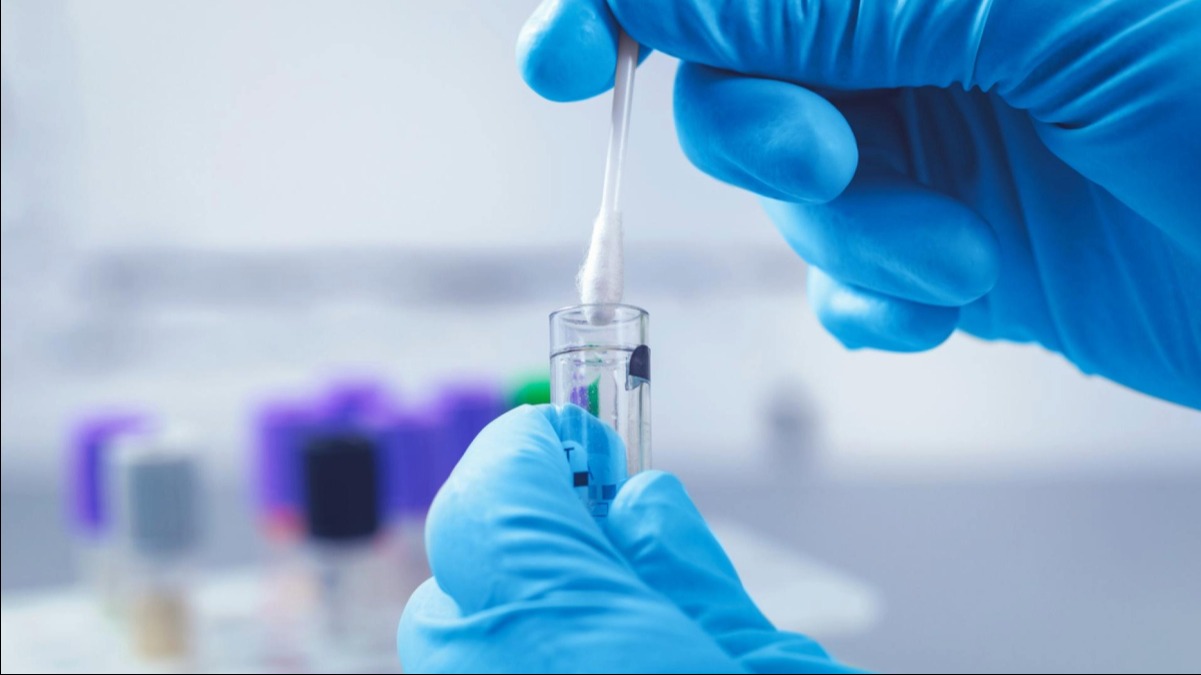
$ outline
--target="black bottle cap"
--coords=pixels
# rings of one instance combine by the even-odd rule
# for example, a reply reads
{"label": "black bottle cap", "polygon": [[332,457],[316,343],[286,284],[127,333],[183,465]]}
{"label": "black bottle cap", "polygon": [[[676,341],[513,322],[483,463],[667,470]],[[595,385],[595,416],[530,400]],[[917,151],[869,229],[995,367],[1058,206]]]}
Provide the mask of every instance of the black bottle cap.
{"label": "black bottle cap", "polygon": [[302,462],[302,480],[307,527],[310,538],[320,541],[343,542],[370,538],[378,532],[380,525],[378,490],[378,461],[375,445],[370,438],[354,432],[337,432],[315,434],[305,446]]}

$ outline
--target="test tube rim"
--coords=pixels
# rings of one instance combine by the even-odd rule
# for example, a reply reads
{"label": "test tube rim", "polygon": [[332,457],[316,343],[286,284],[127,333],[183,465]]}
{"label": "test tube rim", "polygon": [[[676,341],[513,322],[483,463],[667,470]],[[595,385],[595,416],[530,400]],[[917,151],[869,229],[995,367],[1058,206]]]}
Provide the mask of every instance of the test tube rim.
{"label": "test tube rim", "polygon": [[[622,303],[586,303],[565,307],[549,313],[550,339],[550,352],[552,357],[571,352],[604,349],[631,350],[645,343],[649,336],[649,313],[641,307]],[[622,331],[623,327],[632,327],[637,334],[637,340],[626,340],[618,339],[603,342],[567,341],[557,340],[563,330],[600,335],[606,332],[611,333],[606,337],[613,338],[615,333]],[[599,325],[593,324],[589,318],[589,309],[602,307],[611,310],[612,320]],[[578,320],[573,319],[572,315],[579,316]]]}
{"label": "test tube rim", "polygon": [[619,321],[616,318],[616,312],[614,315],[615,319],[604,324],[607,325],[618,323],[624,323],[649,316],[649,313],[643,308],[633,305],[625,303],[586,303],[562,307],[551,312],[549,315],[550,320],[554,321],[556,317],[563,316],[571,312],[580,311],[582,314],[585,309],[606,307],[618,311],[631,311],[632,313],[626,318]]}

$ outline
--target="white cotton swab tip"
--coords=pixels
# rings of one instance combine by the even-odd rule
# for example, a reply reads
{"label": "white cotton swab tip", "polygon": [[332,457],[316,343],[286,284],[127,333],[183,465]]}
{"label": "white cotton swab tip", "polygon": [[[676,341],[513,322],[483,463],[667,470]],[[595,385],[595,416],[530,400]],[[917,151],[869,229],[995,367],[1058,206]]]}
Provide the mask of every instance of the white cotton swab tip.
{"label": "white cotton swab tip", "polygon": [[589,251],[577,278],[581,304],[590,306],[586,311],[587,318],[594,326],[612,321],[612,310],[610,306],[621,302],[624,282],[622,218],[620,208],[620,188],[626,150],[635,71],[639,48],[637,43],[624,32],[620,31],[618,44],[611,123],[601,208],[594,222]]}
{"label": "white cotton swab tip", "polygon": [[[620,212],[603,212],[596,217],[587,256],[577,278],[581,304],[601,306],[621,303],[624,281],[622,218]],[[611,310],[601,307],[587,311],[588,320],[593,324],[606,323],[611,320]]]}

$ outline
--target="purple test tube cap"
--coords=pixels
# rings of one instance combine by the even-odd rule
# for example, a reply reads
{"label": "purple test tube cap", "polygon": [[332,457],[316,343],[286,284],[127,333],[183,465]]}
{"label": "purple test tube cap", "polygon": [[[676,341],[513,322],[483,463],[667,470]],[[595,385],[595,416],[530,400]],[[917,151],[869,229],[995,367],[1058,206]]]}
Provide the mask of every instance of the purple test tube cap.
{"label": "purple test tube cap", "polygon": [[67,492],[70,496],[69,513],[71,523],[80,534],[91,537],[99,537],[105,534],[109,525],[110,513],[105,486],[107,454],[117,439],[126,434],[143,432],[150,427],[149,417],[133,411],[91,415],[77,422],[71,435],[68,460],[69,483]]}
{"label": "purple test tube cap", "polygon": [[388,389],[381,381],[369,378],[347,378],[334,381],[327,387],[321,399],[318,409],[322,424],[336,426],[353,426],[370,423],[388,414],[394,405]]}
{"label": "purple test tube cap", "polygon": [[470,444],[484,427],[508,409],[505,393],[497,382],[481,381],[456,382],[443,387],[437,399],[437,408],[447,423],[447,443],[440,451],[434,463],[435,480],[439,486],[449,475]]}
{"label": "purple test tube cap", "polygon": [[449,425],[440,408],[432,405],[400,411],[394,414],[387,426],[384,436],[383,452],[387,487],[387,512],[404,517],[425,514],[440,484],[435,479],[434,465],[437,458],[446,453],[449,437]]}
{"label": "purple test tube cap", "polygon": [[260,513],[270,525],[285,528],[299,525],[300,496],[299,477],[299,453],[307,437],[317,425],[320,417],[313,403],[301,400],[275,400],[262,404],[256,417],[255,480],[255,497]]}

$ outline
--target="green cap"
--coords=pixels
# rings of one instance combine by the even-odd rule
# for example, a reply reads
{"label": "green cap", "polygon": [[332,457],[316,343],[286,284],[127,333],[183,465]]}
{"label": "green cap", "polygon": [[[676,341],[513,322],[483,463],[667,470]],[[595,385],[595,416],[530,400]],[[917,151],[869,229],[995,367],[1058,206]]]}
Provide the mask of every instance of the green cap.
{"label": "green cap", "polygon": [[534,405],[550,403],[551,399],[549,378],[543,375],[527,377],[516,382],[515,386],[509,391],[509,401],[512,408],[527,404]]}

